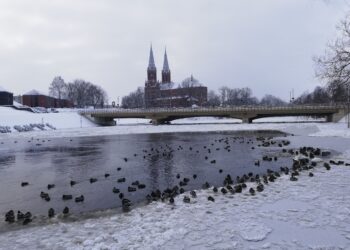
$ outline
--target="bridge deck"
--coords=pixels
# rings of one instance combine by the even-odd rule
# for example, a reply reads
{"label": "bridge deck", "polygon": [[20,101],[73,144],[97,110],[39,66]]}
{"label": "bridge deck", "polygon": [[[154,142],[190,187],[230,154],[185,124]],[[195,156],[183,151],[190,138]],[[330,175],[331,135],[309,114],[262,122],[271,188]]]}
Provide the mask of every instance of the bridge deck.
{"label": "bridge deck", "polygon": [[91,110],[91,109],[80,111],[80,114],[86,116],[102,121],[110,121],[115,118],[147,118],[152,120],[156,123],[160,123],[176,119],[190,117],[208,116],[225,117],[229,117],[241,119],[245,122],[250,122],[254,119],[272,116],[310,116],[308,115],[325,116],[328,118],[333,115],[339,113],[342,107],[334,106],[304,106],[284,106],[278,107],[256,106],[225,107],[209,108],[161,108],[139,109],[123,109],[119,108],[107,109],[99,109]]}

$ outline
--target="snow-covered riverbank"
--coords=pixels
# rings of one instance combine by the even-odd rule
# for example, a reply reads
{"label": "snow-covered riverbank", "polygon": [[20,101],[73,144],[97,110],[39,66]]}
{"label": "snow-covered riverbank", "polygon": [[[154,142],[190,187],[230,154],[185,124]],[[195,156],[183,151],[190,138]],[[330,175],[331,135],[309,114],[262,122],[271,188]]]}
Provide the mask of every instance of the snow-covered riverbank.
{"label": "snow-covered riverbank", "polygon": [[280,117],[264,118],[256,120],[253,124],[242,124],[240,120],[234,119],[221,119],[209,117],[195,118],[188,118],[173,121],[171,125],[159,125],[157,126],[151,125],[147,119],[116,119],[118,126],[110,127],[98,127],[90,121],[80,116],[76,110],[66,109],[59,110],[59,113],[33,113],[25,111],[20,111],[10,108],[4,107],[0,107],[0,126],[27,125],[31,123],[48,123],[57,128],[57,130],[35,131],[21,133],[14,131],[8,134],[0,134],[0,138],[27,138],[70,137],[91,136],[124,134],[155,133],[182,132],[228,131],[235,130],[264,130],[268,129],[281,130],[289,133],[298,134],[304,134],[316,136],[333,136],[350,137],[350,130],[346,129],[345,119],[338,123],[323,123],[321,118],[317,120],[306,117]]}

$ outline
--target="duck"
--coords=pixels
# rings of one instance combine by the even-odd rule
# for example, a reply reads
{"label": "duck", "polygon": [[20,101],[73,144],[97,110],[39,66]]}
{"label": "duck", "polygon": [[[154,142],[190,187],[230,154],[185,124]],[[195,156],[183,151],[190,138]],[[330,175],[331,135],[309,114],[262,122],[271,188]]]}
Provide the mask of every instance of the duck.
{"label": "duck", "polygon": [[24,219],[24,214],[20,211],[18,211],[17,214],[17,220],[20,220]]}
{"label": "duck", "polygon": [[190,198],[188,196],[184,196],[183,201],[185,203],[190,203]]}
{"label": "duck", "polygon": [[67,195],[63,194],[62,197],[63,200],[70,200],[74,197],[71,195]]}
{"label": "duck", "polygon": [[48,191],[49,190],[55,187],[55,184],[48,184],[47,187]]}
{"label": "duck", "polygon": [[48,211],[48,217],[51,218],[55,216],[55,212],[53,208],[50,208]]}
{"label": "duck", "polygon": [[63,214],[65,215],[69,214],[69,208],[66,206],[63,210]]}
{"label": "duck", "polygon": [[89,179],[90,183],[94,183],[97,182],[97,178],[90,178],[90,181]]}
{"label": "duck", "polygon": [[215,200],[212,196],[208,196],[207,200],[208,198],[208,202],[209,201],[215,202]]}
{"label": "duck", "polygon": [[258,184],[256,189],[257,189],[258,192],[262,192],[264,189],[264,185],[260,183],[261,184]]}
{"label": "duck", "polygon": [[139,189],[143,189],[147,186],[144,184],[139,184],[138,187]]}
{"label": "duck", "polygon": [[193,190],[189,192],[191,193],[189,194],[193,197],[191,198],[196,198],[197,196],[196,192]]}
{"label": "duck", "polygon": [[119,183],[125,182],[126,180],[126,178],[124,177],[122,178],[120,178],[116,181]]}
{"label": "duck", "polygon": [[28,223],[32,222],[32,219],[30,218],[26,218],[24,219],[22,224],[25,225],[30,224]]}
{"label": "duck", "polygon": [[120,191],[118,188],[114,187],[113,186],[113,191],[112,189],[113,193],[119,193]]}
{"label": "duck", "polygon": [[21,185],[22,187],[27,186],[30,184],[27,182],[22,182]]}
{"label": "duck", "polygon": [[297,181],[298,180],[293,174],[290,178],[290,181]]}
{"label": "duck", "polygon": [[75,202],[79,203],[77,202],[83,202],[84,200],[84,196],[82,195],[80,196],[75,198]]}
{"label": "duck", "polygon": [[8,211],[5,215],[5,221],[9,223],[11,223],[15,222],[15,217],[14,212],[15,211],[12,210]]}
{"label": "duck", "polygon": [[139,181],[134,181],[134,183],[133,181],[131,185],[139,186],[138,185],[140,184]]}
{"label": "duck", "polygon": [[255,191],[252,187],[251,189],[250,187],[249,192],[251,195],[255,195]]}

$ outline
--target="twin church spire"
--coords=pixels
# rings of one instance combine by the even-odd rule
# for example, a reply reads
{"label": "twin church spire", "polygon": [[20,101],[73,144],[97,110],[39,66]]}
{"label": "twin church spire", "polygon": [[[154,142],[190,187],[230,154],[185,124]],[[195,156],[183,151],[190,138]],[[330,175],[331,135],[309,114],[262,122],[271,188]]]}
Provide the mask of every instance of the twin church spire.
{"label": "twin church spire", "polygon": [[[157,83],[157,71],[154,60],[152,45],[151,46],[150,51],[149,62],[147,70],[147,82],[150,83]],[[170,83],[171,81],[171,74],[168,61],[166,49],[165,49],[163,66],[162,73],[162,83]]]}

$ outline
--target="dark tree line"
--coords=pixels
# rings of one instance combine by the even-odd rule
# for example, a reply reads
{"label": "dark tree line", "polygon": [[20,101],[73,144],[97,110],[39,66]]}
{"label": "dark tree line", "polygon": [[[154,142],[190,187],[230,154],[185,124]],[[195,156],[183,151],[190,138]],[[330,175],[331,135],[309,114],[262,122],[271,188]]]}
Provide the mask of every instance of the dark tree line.
{"label": "dark tree line", "polygon": [[341,84],[338,82],[332,82],[323,87],[317,86],[311,93],[307,92],[304,93],[297,98],[294,102],[296,104],[343,104],[347,102],[347,89],[346,85]]}
{"label": "dark tree line", "polygon": [[125,108],[143,108],[145,107],[144,96],[144,88],[140,87],[135,90],[137,91],[132,92],[128,95],[123,97],[122,100],[122,107]]}
{"label": "dark tree line", "polygon": [[92,106],[95,108],[98,107],[102,107],[106,104],[108,100],[106,92],[99,86],[87,81],[81,79],[77,79],[69,83],[65,83],[61,76],[59,76],[54,78],[49,88],[49,94],[59,99],[67,99],[71,101],[76,107],[81,108]]}
{"label": "dark tree line", "polygon": [[[219,89],[219,94],[212,90],[208,91],[207,102],[205,106],[215,107],[224,106],[234,106],[253,105],[257,105],[278,106],[284,105],[288,104],[281,99],[272,95],[265,95],[259,102],[258,98],[254,97],[251,88],[236,88],[232,89],[227,87],[223,87]],[[144,99],[144,89],[140,87],[137,90],[122,98],[122,108],[145,108]],[[194,85],[188,85],[187,82],[183,85],[180,86],[186,89]]]}
{"label": "dark tree line", "polygon": [[250,106],[255,105],[278,106],[282,106],[287,104],[286,102],[279,98],[269,94],[264,96],[261,100],[254,96],[252,90],[249,88],[230,88],[225,86],[219,89],[219,94],[212,90],[208,94],[207,106],[245,106],[249,105]]}

